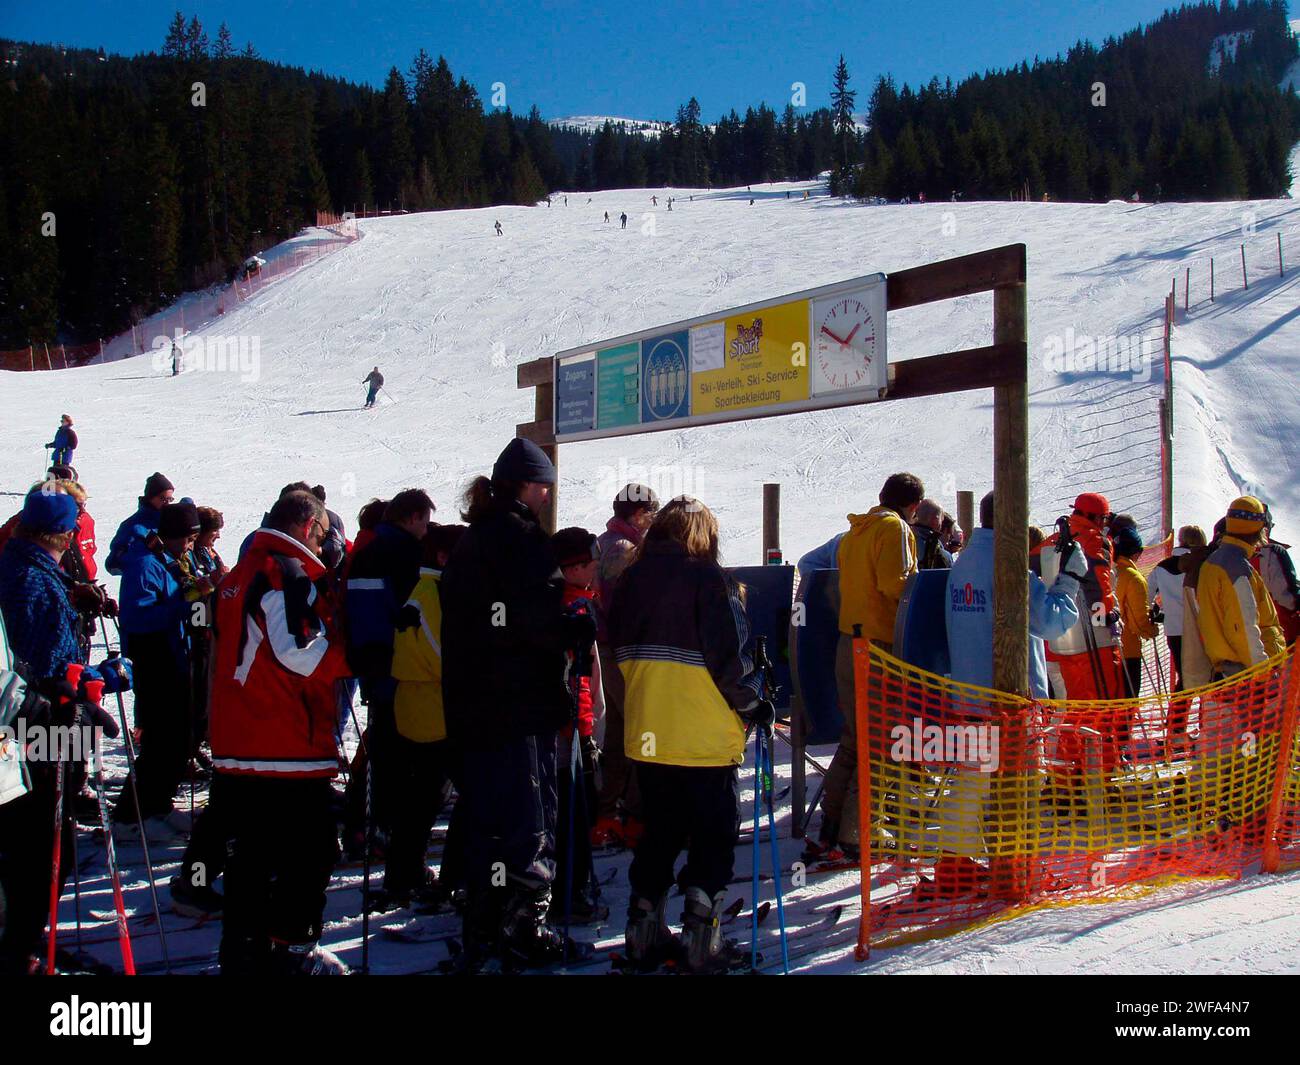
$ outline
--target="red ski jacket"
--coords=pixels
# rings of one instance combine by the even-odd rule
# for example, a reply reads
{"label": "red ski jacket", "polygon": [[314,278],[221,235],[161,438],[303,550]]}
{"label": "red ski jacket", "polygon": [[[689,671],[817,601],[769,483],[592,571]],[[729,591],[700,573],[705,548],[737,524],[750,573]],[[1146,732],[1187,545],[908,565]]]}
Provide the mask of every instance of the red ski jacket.
{"label": "red ski jacket", "polygon": [[338,765],[335,729],[340,703],[335,681],[348,675],[334,604],[325,591],[325,565],[303,544],[274,529],[258,529],[245,556],[221,582],[216,592],[215,643],[211,682],[210,727],[214,768],[224,773],[292,778],[333,777]]}

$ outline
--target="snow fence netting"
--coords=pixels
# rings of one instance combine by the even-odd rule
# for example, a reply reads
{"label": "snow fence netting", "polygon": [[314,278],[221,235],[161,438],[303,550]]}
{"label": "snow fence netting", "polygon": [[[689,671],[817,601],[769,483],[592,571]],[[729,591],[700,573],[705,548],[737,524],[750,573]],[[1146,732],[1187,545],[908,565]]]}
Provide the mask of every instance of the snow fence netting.
{"label": "snow fence netting", "polygon": [[953,933],[1046,907],[1134,898],[1176,880],[1237,877],[1254,866],[1273,872],[1300,863],[1300,769],[1296,723],[1300,676],[1292,648],[1226,681],[1179,693],[1155,691],[1133,699],[1087,702],[1036,701],[959,683],[910,665],[861,639],[854,644],[859,824],[862,860],[862,912],[857,953]]}

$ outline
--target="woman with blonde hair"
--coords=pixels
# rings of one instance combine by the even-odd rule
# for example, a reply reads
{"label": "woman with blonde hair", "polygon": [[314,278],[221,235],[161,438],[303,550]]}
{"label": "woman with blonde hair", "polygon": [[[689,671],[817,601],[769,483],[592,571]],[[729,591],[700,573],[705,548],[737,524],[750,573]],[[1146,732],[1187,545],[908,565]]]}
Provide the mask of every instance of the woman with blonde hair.
{"label": "woman with blonde hair", "polygon": [[[738,767],[743,760],[745,725],[740,713],[757,702],[758,681],[745,649],[750,636],[738,590],[719,565],[717,518],[702,502],[683,495],[660,509],[615,591],[609,614],[610,641],[625,684],[625,754],[637,763],[645,827],[628,874],[632,890],[626,933],[627,959],[636,966],[652,967],[672,955],[676,943],[664,917],[668,892],[677,881],[685,898],[681,952],[688,971],[708,973],[729,966],[733,947],[723,942],[718,919],[732,873],[740,817]],[[675,876],[676,860],[683,849],[689,851],[684,868]]]}

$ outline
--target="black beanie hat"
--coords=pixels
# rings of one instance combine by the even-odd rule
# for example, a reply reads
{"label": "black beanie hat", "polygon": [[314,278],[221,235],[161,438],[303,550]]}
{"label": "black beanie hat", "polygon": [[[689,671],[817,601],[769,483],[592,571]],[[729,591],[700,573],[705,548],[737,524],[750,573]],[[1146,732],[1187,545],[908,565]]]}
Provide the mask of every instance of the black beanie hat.
{"label": "black beanie hat", "polygon": [[565,566],[590,562],[598,559],[600,555],[597,537],[587,530],[579,527],[569,527],[558,531],[552,536],[551,545],[558,565]]}
{"label": "black beanie hat", "polygon": [[201,524],[197,507],[192,503],[180,502],[165,505],[160,512],[158,533],[164,539],[179,538],[200,532]]}
{"label": "black beanie hat", "polygon": [[556,469],[543,450],[533,442],[522,438],[514,438],[503,450],[494,465],[492,476],[494,480],[554,484],[556,480]]}
{"label": "black beanie hat", "polygon": [[161,472],[155,472],[147,479],[143,495],[145,499],[152,498],[169,490],[174,490],[174,486]]}

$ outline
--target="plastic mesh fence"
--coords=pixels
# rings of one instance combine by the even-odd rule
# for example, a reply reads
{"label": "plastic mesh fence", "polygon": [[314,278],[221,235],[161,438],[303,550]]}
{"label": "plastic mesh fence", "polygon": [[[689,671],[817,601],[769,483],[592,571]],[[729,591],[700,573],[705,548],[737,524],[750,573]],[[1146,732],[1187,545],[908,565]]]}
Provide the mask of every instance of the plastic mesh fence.
{"label": "plastic mesh fence", "polygon": [[1137,699],[1090,702],[1034,701],[963,684],[917,669],[864,641],[854,641],[859,811],[863,906],[858,951],[939,936],[1048,906],[1131,897],[1180,878],[1236,878],[1256,862],[1271,871],[1300,860],[1300,760],[1295,727],[1300,678],[1292,649],[1224,682],[1172,695],[1165,688],[1148,690]]}

